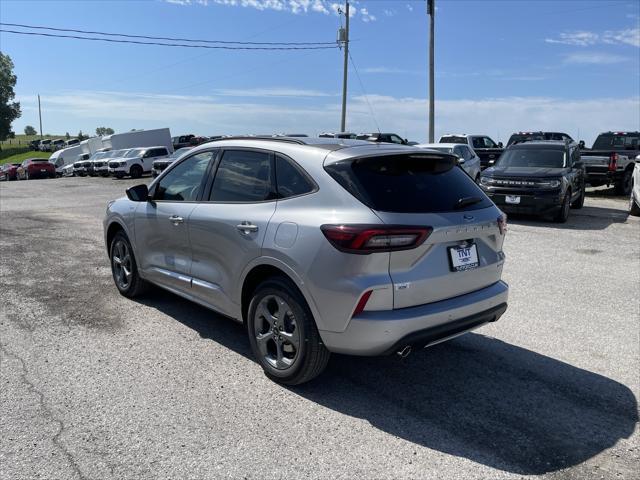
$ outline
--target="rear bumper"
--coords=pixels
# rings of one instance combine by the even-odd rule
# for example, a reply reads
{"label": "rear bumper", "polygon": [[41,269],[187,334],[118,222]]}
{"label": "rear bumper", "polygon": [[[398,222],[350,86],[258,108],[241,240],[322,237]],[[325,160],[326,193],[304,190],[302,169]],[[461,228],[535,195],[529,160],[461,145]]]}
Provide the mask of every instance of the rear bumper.
{"label": "rear bumper", "polygon": [[498,320],[507,308],[508,285],[500,281],[483,289],[450,299],[419,306],[388,311],[378,311],[364,312],[351,320],[344,332],[319,331],[325,345],[332,352],[354,355],[372,356],[391,353],[407,345],[422,347],[437,343],[465,333],[489,322]]}
{"label": "rear bumper", "polygon": [[609,171],[608,167],[596,166],[590,166],[586,165],[586,182],[589,183],[603,184],[604,183],[614,183],[618,180],[622,179],[624,173],[624,169],[613,171]]}

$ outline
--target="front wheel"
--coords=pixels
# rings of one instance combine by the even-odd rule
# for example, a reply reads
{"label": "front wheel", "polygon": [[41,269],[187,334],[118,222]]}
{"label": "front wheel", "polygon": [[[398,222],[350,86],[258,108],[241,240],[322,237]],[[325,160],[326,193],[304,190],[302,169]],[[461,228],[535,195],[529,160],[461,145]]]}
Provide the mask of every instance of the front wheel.
{"label": "front wheel", "polygon": [[568,220],[569,216],[570,203],[571,193],[570,189],[565,195],[562,205],[560,209],[554,218],[554,221],[558,223],[564,223]]}
{"label": "front wheel", "polygon": [[111,243],[110,250],[110,256],[113,279],[120,293],[129,298],[133,298],[143,293],[147,289],[147,284],[139,275],[136,262],[131,245],[125,233],[120,230],[114,237]]}
{"label": "front wheel", "polygon": [[640,207],[634,198],[633,193],[632,195],[631,193],[629,203],[630,201],[629,210],[629,214],[633,216],[640,216]]}
{"label": "front wheel", "polygon": [[130,169],[130,176],[133,178],[139,178],[141,177],[143,172],[142,168],[138,165],[133,165]]}
{"label": "front wheel", "polygon": [[580,209],[583,207],[585,198],[585,188],[584,183],[581,188],[581,192],[580,195],[576,201],[575,201],[571,204],[571,208],[576,209]]}
{"label": "front wheel", "polygon": [[288,385],[295,385],[304,383],[318,376],[326,367],[330,354],[323,344],[312,315],[302,295],[291,281],[282,277],[273,277],[263,282],[256,288],[249,306],[247,320],[247,329],[252,350],[267,376],[277,382]]}

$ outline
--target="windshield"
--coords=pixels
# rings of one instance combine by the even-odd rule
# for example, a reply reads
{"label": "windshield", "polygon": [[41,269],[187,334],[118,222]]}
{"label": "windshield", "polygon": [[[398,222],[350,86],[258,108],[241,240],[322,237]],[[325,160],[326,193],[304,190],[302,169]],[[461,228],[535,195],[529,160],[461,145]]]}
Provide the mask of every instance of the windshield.
{"label": "windshield", "polygon": [[35,162],[48,162],[48,159],[33,159],[30,161]]}
{"label": "windshield", "polygon": [[91,160],[95,160],[104,158],[105,152],[96,152],[88,159]]}
{"label": "windshield", "polygon": [[143,151],[142,149],[132,149],[123,157],[128,158],[136,157],[142,155]]}
{"label": "windshield", "polygon": [[184,147],[177,150],[169,157],[172,158],[177,158],[186,152],[192,149],[188,147]]}
{"label": "windshield", "polygon": [[451,143],[466,144],[467,142],[466,138],[465,137],[457,136],[444,136],[440,138],[439,143]]}
{"label": "windshield", "polygon": [[599,135],[593,145],[594,150],[602,149],[625,150],[629,149],[631,150],[638,149],[638,145],[640,137],[639,133],[629,134],[603,134]]}
{"label": "windshield", "polygon": [[564,150],[544,149],[518,148],[505,151],[495,164],[500,168],[515,167],[546,168],[565,168],[567,163],[566,154]]}

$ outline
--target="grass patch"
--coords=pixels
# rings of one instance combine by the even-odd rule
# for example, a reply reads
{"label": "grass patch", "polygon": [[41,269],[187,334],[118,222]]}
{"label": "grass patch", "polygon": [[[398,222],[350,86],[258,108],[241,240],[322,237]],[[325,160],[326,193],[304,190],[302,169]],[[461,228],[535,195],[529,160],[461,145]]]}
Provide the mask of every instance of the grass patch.
{"label": "grass patch", "polygon": [[[40,140],[41,138],[40,135],[32,135],[16,134],[14,138],[0,141],[0,145],[3,149],[17,147],[28,146],[29,142],[33,140]],[[65,134],[61,135],[44,135],[42,139],[61,139],[66,140]],[[73,135],[71,138],[75,138]]]}
{"label": "grass patch", "polygon": [[27,151],[26,152],[18,153],[13,155],[6,158],[0,159],[0,164],[13,163],[20,163],[29,158],[47,158],[47,159],[51,156],[51,152]]}

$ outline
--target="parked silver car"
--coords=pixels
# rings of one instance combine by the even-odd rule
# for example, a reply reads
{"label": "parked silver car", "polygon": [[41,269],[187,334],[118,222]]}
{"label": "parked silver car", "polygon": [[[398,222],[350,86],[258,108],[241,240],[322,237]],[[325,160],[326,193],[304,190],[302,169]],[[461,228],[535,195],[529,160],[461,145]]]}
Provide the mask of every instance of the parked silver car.
{"label": "parked silver car", "polygon": [[409,147],[353,140],[310,138],[232,138],[200,145],[168,167],[150,184],[128,188],[126,197],[109,203],[104,223],[104,234],[116,287],[128,298],[141,294],[148,281],[246,324],[252,350],[268,377],[286,384],[298,384],[316,377],[326,366],[330,352],[358,355],[407,354],[412,348],[432,345],[498,319],[507,308],[508,285],[501,281],[506,217],[458,166],[454,155]]}

